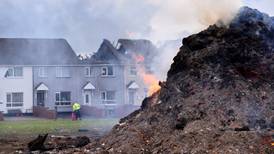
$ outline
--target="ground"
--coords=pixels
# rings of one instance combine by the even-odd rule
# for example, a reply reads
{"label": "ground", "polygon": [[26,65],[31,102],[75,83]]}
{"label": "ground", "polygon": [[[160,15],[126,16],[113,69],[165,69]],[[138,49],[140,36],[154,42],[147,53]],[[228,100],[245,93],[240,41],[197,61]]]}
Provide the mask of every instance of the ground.
{"label": "ground", "polygon": [[49,133],[49,138],[53,138],[56,136],[64,136],[68,135],[73,137],[74,136],[88,136],[92,140],[97,138],[101,136],[110,130],[118,121],[118,119],[94,119],[86,118],[80,121],[72,121],[68,118],[64,118],[55,120],[51,120],[29,117],[10,117],[5,119],[5,121],[0,121],[0,154],[13,153],[25,151],[28,142],[32,140],[38,136],[38,134],[42,134]]}

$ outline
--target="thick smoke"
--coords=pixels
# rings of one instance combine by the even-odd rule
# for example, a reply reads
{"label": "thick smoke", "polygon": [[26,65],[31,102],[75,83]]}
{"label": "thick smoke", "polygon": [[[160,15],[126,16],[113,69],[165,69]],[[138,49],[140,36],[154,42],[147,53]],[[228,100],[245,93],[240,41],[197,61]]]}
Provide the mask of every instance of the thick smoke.
{"label": "thick smoke", "polygon": [[[95,52],[104,38],[114,41],[120,38],[145,39],[149,39],[156,43],[165,44],[165,40],[178,40],[190,34],[195,33],[220,20],[223,24],[228,24],[242,4],[242,0],[148,0],[78,0],[28,0],[24,1],[20,0],[1,0],[0,9],[0,37],[14,37],[49,38],[66,38],[78,54],[82,52],[88,53]],[[159,79],[165,79],[166,73],[169,68],[172,58],[176,55],[179,46],[177,42],[173,47],[159,46],[163,49],[157,57],[164,57],[153,60],[153,64],[154,70],[161,70],[157,72]]]}
{"label": "thick smoke", "polygon": [[[152,18],[150,23],[151,27],[149,38],[153,40],[163,41],[168,40],[173,40],[184,37],[189,34],[198,32],[204,29],[208,26],[212,24],[218,23],[226,25],[231,21],[238,11],[242,4],[242,0],[202,0],[171,0],[167,1],[163,0],[151,0],[149,1],[159,8]],[[152,66],[155,73],[160,80],[165,80],[167,72],[171,63],[172,63],[172,59],[176,54],[179,49],[180,43],[177,41],[168,41],[168,46],[165,42],[164,45],[160,46],[160,51],[153,62]]]}

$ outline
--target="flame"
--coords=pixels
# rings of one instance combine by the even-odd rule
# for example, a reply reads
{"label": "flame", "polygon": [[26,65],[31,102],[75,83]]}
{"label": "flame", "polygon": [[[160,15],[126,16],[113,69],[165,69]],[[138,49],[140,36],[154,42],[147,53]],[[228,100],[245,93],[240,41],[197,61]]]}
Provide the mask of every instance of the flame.
{"label": "flame", "polygon": [[148,92],[147,95],[150,96],[154,94],[155,92],[159,91],[161,87],[159,85],[159,81],[156,76],[151,73],[147,73],[145,68],[144,65],[145,57],[143,55],[139,54],[133,53],[133,58],[137,65],[138,64],[139,64],[137,68],[139,73],[145,84],[148,88]]}
{"label": "flame", "polygon": [[147,85],[148,89],[148,93],[146,93],[150,96],[153,95],[153,94],[161,89],[161,87],[159,85],[159,81],[155,75],[151,74],[145,72],[143,68],[140,72],[141,72],[141,76],[145,84]]}
{"label": "flame", "polygon": [[145,59],[143,55],[134,54],[133,57],[136,63],[140,63],[144,62]]}

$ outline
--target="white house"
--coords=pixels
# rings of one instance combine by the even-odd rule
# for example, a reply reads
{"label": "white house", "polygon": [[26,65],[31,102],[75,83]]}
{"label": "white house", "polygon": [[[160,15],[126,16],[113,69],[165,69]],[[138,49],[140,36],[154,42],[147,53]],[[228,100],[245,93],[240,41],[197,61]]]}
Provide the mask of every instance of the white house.
{"label": "white house", "polygon": [[9,113],[15,112],[30,113],[32,112],[33,102],[33,95],[32,91],[33,85],[33,80],[32,67],[10,66],[0,66],[0,112]]}

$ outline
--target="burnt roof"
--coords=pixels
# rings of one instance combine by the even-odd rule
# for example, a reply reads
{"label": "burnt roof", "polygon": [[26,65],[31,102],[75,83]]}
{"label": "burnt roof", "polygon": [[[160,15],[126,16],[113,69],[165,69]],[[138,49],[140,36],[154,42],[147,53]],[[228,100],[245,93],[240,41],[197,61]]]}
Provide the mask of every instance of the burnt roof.
{"label": "burnt roof", "polygon": [[78,64],[78,59],[75,53],[69,44],[65,39],[41,39],[19,38],[0,38],[0,65],[71,65]]}
{"label": "burnt roof", "polygon": [[118,51],[111,43],[109,40],[104,39],[98,50],[93,56],[92,58],[99,63],[122,63],[126,61],[126,60],[123,54],[119,52]]}
{"label": "burnt roof", "polygon": [[121,45],[119,49],[119,51],[123,53],[127,52],[131,52],[136,54],[140,54],[144,56],[152,55],[156,53],[157,52],[157,48],[155,47],[151,41],[143,39],[119,39],[118,41]]}

